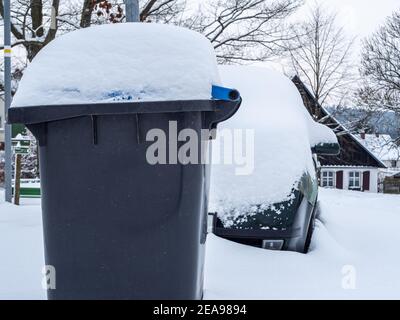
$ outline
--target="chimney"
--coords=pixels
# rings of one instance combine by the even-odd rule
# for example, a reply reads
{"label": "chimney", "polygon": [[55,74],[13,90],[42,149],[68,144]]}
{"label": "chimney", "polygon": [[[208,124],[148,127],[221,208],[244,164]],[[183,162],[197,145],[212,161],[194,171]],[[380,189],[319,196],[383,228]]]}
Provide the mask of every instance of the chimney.
{"label": "chimney", "polygon": [[365,140],[365,133],[363,130],[360,134],[361,139],[364,140]]}
{"label": "chimney", "polygon": [[380,134],[376,132],[375,134],[376,138],[379,138]]}

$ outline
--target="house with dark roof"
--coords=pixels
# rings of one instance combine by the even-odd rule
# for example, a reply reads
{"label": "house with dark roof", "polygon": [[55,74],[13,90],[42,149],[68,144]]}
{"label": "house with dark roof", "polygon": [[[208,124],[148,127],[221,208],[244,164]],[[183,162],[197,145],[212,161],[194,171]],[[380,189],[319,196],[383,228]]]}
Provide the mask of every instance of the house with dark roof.
{"label": "house with dark roof", "polygon": [[387,166],[390,171],[395,172],[400,172],[400,146],[397,145],[390,135],[386,134],[381,134],[377,133],[371,134],[361,133],[356,136],[362,144],[383,162]]}
{"label": "house with dark roof", "polygon": [[388,168],[384,162],[377,157],[371,150],[354,135],[347,130],[337,119],[318,103],[311,92],[298,76],[294,76],[292,80],[298,89],[301,95],[306,108],[314,120],[328,126],[336,133],[341,149],[340,154],[333,156],[318,156],[318,160],[321,166],[320,179],[320,184],[322,187],[362,191],[367,192],[378,192],[379,178],[380,170]]}

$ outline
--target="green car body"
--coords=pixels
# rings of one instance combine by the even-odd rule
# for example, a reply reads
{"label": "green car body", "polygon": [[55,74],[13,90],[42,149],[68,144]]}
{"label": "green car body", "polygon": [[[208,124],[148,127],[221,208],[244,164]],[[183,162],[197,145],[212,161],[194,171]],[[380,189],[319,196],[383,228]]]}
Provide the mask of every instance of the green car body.
{"label": "green car body", "polygon": [[243,177],[239,177],[226,167],[220,166],[213,166],[211,183],[214,191],[211,208],[213,217],[213,231],[215,235],[234,241],[267,249],[288,250],[307,253],[310,244],[315,218],[318,208],[318,155],[331,155],[338,154],[340,149],[334,132],[329,128],[315,121],[307,111],[298,90],[291,80],[276,72],[265,68],[224,66],[221,70],[222,78],[226,84],[239,90],[243,98],[243,103],[237,114],[220,126],[225,129],[253,129],[255,138],[251,149],[254,171]]}

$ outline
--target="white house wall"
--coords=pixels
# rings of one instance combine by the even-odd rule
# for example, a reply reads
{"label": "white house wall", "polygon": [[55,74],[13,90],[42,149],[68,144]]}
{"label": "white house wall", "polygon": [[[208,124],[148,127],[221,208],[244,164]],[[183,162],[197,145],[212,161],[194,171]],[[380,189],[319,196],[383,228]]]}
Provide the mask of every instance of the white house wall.
{"label": "white house wall", "polygon": [[322,167],[321,168],[321,180],[322,178],[322,172],[327,171],[331,171],[335,172],[334,177],[334,184],[336,187],[336,172],[339,171],[343,171],[343,189],[345,190],[349,190],[349,173],[355,171],[359,171],[361,174],[361,179],[360,183],[362,187],[363,183],[363,177],[362,173],[365,171],[369,171],[370,173],[370,177],[369,190],[364,192],[372,192],[377,193],[378,191],[378,174],[379,170],[378,168],[370,167],[342,167],[336,166],[332,167],[324,166]]}

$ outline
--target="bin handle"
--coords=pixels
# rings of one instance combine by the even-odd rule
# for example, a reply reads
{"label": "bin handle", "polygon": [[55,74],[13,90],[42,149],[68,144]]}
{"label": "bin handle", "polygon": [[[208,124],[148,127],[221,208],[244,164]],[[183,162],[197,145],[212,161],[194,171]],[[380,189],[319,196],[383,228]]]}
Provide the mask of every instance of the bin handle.
{"label": "bin handle", "polygon": [[208,112],[218,112],[225,109],[235,109],[238,101],[226,100],[187,100],[167,101],[129,102],[109,103],[87,104],[61,105],[30,106],[24,107],[13,107],[8,110],[7,122],[10,124],[20,123],[25,124],[33,124],[73,118],[84,116],[93,116],[123,114],[137,114],[160,113],[193,112]]}
{"label": "bin handle", "polygon": [[216,130],[218,123],[222,122],[230,118],[235,115],[235,114],[239,109],[242,102],[242,99],[239,94],[239,98],[236,100],[215,100],[221,102],[229,102],[229,104],[218,104],[218,108],[216,112],[212,113],[211,112],[205,113],[205,127],[210,130],[210,139],[215,139],[216,135]]}

